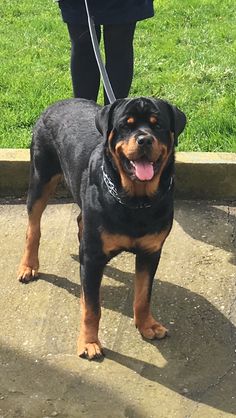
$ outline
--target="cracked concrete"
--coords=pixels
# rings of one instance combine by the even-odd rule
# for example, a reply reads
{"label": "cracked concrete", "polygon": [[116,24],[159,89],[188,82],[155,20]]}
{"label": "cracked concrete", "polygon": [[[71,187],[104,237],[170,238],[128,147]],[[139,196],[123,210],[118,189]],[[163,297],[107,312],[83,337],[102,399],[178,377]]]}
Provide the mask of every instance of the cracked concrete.
{"label": "cracked concrete", "polygon": [[133,324],[132,313],[134,257],[125,253],[114,259],[107,267],[103,278],[102,297],[103,310],[100,331],[100,336],[105,348],[106,358],[102,363],[84,361],[76,356],[76,344],[80,319],[79,298],[80,292],[76,217],[79,209],[71,203],[55,203],[48,206],[43,219],[40,255],[41,265],[40,279],[28,285],[22,285],[15,280],[15,273],[23,248],[26,224],[26,210],[21,201],[2,201],[0,207],[0,224],[1,240],[0,257],[1,269],[0,376],[0,418],[44,418],[48,417],[71,418],[85,417],[168,418],[219,418],[234,417],[236,413],[236,256],[235,246],[236,208],[235,202],[228,203],[208,201],[176,201],[174,227],[165,245],[153,292],[153,313],[171,330],[171,337],[159,342],[147,342],[140,337]]}

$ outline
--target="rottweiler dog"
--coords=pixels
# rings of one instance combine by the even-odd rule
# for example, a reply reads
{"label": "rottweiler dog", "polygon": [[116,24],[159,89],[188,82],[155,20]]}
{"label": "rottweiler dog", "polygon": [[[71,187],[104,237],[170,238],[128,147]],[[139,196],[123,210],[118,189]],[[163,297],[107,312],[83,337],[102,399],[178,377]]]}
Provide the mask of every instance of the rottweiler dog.
{"label": "rottweiler dog", "polygon": [[109,105],[101,107],[92,101],[77,99],[64,100],[49,107],[38,120],[34,129],[31,147],[31,164],[29,190],[27,202],[28,216],[28,225],[25,250],[19,269],[18,278],[24,284],[37,277],[39,267],[38,252],[40,237],[40,220],[49,198],[63,176],[75,202],[81,208],[81,214],[78,218],[80,271],[82,291],[81,297],[82,315],[80,333],[78,340],[78,355],[92,360],[103,356],[103,350],[98,337],[99,322],[101,314],[99,293],[104,267],[111,258],[123,251],[133,252],[136,256],[135,293],[133,306],[134,312],[134,323],[143,337],[147,339],[164,338],[169,331],[152,316],[150,305],[153,279],[160,259],[163,244],[171,229],[173,221],[173,206],[175,145],[186,124],[186,118],[183,112],[165,100],[141,97],[130,99],[120,99]]}

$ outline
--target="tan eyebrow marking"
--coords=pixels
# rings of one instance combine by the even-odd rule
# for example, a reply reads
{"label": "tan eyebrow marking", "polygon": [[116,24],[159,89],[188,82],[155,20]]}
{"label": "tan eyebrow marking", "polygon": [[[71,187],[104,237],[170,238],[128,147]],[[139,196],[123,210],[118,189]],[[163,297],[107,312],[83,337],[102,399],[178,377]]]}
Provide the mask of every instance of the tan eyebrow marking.
{"label": "tan eyebrow marking", "polygon": [[127,120],[128,125],[129,124],[133,124],[135,121],[134,117],[129,117]]}
{"label": "tan eyebrow marking", "polygon": [[152,117],[151,115],[149,119],[150,123],[154,124],[157,123],[158,120],[156,116],[152,115]]}

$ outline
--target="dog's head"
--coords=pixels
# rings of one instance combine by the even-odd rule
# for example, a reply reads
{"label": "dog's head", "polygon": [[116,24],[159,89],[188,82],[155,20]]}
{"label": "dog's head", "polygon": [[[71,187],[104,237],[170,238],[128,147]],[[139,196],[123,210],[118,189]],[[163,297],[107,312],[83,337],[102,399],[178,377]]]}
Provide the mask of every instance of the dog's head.
{"label": "dog's head", "polygon": [[[184,113],[164,100],[147,98],[142,97],[135,99],[121,99],[101,109],[96,116],[96,126],[100,133],[104,136],[106,143],[106,147],[114,162],[120,174],[122,185],[127,192],[131,194],[153,194],[157,190],[161,175],[171,155],[173,155],[174,147],[177,143],[178,137],[185,127],[186,119]],[[149,187],[143,187],[144,184]]]}

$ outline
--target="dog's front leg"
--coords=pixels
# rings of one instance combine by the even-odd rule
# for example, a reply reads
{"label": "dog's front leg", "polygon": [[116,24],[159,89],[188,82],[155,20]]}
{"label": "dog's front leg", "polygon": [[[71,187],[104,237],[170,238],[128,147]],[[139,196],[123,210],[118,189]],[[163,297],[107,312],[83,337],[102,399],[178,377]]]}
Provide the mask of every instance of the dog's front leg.
{"label": "dog's front leg", "polygon": [[103,350],[100,342],[98,338],[99,323],[101,315],[100,296],[100,288],[103,271],[106,263],[102,258],[86,254],[86,256],[80,256],[80,270],[82,290],[81,299],[81,304],[82,312],[80,332],[78,340],[78,353],[80,357],[89,359],[89,360],[101,358],[103,355]]}
{"label": "dog's front leg", "polygon": [[151,297],[152,287],[154,276],[160,260],[161,251],[149,254],[144,252],[136,255],[136,273],[135,284],[134,307],[134,318],[135,324],[141,334],[144,338],[151,339],[159,339],[163,338],[168,334],[168,330],[162,325],[154,319],[151,313],[150,305]]}

